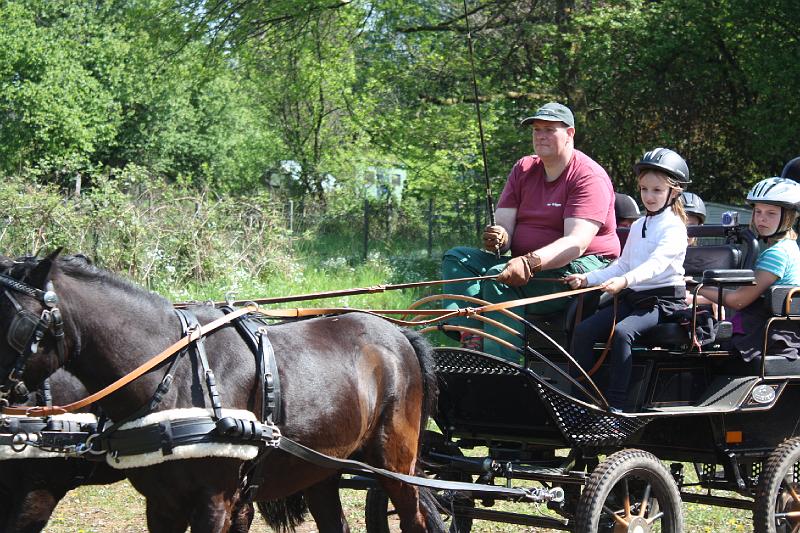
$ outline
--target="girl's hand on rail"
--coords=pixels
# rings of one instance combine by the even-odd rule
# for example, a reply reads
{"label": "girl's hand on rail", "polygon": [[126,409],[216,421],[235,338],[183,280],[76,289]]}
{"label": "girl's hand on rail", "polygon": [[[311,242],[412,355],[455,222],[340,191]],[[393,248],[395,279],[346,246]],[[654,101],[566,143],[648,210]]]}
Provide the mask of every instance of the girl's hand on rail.
{"label": "girl's hand on rail", "polygon": [[585,274],[570,274],[563,279],[563,282],[571,287],[569,288],[576,289],[586,287],[588,284],[587,279]]}

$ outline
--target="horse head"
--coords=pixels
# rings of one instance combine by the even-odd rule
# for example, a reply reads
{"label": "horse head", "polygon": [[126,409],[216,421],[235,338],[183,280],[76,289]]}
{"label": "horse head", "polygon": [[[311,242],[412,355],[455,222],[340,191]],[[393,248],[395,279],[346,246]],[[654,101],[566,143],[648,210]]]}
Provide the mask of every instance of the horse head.
{"label": "horse head", "polygon": [[42,259],[28,256],[15,259],[0,258],[0,404],[21,403],[27,400],[29,390],[39,387],[45,378],[66,363],[66,347],[62,316],[59,307],[59,298],[51,280],[51,271],[61,248]]}

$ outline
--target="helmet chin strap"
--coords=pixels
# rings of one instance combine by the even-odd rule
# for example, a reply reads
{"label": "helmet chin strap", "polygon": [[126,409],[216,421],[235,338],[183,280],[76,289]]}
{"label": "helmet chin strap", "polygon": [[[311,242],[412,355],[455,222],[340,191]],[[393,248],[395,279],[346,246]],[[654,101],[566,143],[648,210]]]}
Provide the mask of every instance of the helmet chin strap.
{"label": "helmet chin strap", "polygon": [[646,230],[647,218],[659,215],[674,204],[677,199],[677,195],[667,199],[662,207],[656,211],[649,211],[645,205],[646,214],[644,222],[642,226],[642,238],[646,237]]}

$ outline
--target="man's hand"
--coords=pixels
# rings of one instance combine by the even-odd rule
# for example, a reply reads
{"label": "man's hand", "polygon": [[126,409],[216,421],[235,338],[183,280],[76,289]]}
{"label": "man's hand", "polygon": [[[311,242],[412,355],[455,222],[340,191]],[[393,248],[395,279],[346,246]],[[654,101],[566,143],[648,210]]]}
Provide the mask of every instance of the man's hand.
{"label": "man's hand", "polygon": [[484,249],[492,252],[497,251],[502,251],[507,246],[509,237],[508,233],[503,226],[498,225],[490,226],[485,227],[483,235],[483,239]]}
{"label": "man's hand", "polygon": [[564,278],[564,283],[568,284],[570,288],[575,289],[586,287],[588,284],[587,278],[585,274],[570,274]]}
{"label": "man's hand", "polygon": [[617,294],[628,286],[627,278],[621,277],[614,277],[606,281],[600,285],[600,289],[604,292],[606,292],[613,295]]}
{"label": "man's hand", "polygon": [[538,272],[542,270],[541,260],[537,254],[532,252],[522,256],[513,258],[507,263],[505,269],[497,276],[496,281],[514,287],[526,285],[536,271]]}

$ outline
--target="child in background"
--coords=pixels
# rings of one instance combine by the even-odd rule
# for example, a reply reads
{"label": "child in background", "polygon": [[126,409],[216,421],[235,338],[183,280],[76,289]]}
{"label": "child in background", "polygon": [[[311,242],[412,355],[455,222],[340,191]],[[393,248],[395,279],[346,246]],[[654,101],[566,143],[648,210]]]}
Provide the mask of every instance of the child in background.
{"label": "child in background", "polygon": [[[686,218],[679,197],[684,185],[690,183],[688,166],[682,157],[671,149],[657,148],[645,154],[634,167],[646,215],[631,226],[627,242],[619,259],[606,268],[583,274],[573,274],[564,278],[571,288],[599,285],[604,292],[620,295],[617,313],[617,324],[612,341],[610,356],[610,379],[605,393],[613,412],[621,411],[626,404],[632,365],[631,357],[632,345],[639,336],[675,310],[685,307],[684,299],[686,294],[683,265],[687,245]],[[579,324],[573,334],[572,355],[585,371],[589,371],[595,363],[594,343],[607,339],[612,327],[614,318],[613,306],[606,306]]]}
{"label": "child in background", "polygon": [[622,227],[628,228],[638,219],[642,217],[638,206],[635,200],[629,195],[621,193],[615,193],[615,209],[616,223],[618,228]]}
{"label": "child in background", "polygon": [[687,216],[687,225],[703,225],[707,216],[707,213],[705,205],[702,199],[696,193],[686,192],[681,193],[681,198],[685,212]]}
{"label": "child in background", "polygon": [[[684,191],[681,195],[681,199],[687,218],[687,226],[698,226],[703,225],[707,217],[707,213],[705,205],[702,199],[695,193]],[[699,305],[707,306],[714,317],[718,316],[718,310],[716,305],[703,297],[698,295],[696,302]],[[688,292],[686,299],[687,305],[691,306],[695,304],[695,297],[692,292]],[[688,246],[697,246],[697,237],[688,237]],[[724,318],[724,314],[719,318]]]}
{"label": "child in background", "polygon": [[[615,212],[617,228],[629,228],[641,215],[639,208],[635,200],[631,197],[622,193],[615,193]],[[620,245],[624,247],[627,237],[627,233],[617,233],[620,240]]]}
{"label": "child in background", "polygon": [[[793,228],[798,215],[797,209],[800,204],[800,184],[789,179],[773,177],[761,181],[752,188],[747,197],[747,202],[754,208],[750,227],[767,246],[758,256],[755,266],[755,285],[744,286],[723,293],[722,302],[718,302],[718,290],[712,287],[700,289],[699,293],[711,301],[738,310],[732,320],[733,330],[732,346],[746,362],[762,355],[766,322],[771,316],[761,297],[772,284],[800,285],[800,250],[797,243],[797,234]],[[781,355],[790,359],[797,359],[800,342],[800,333],[792,324],[777,323],[771,327],[768,345],[769,355]]]}

